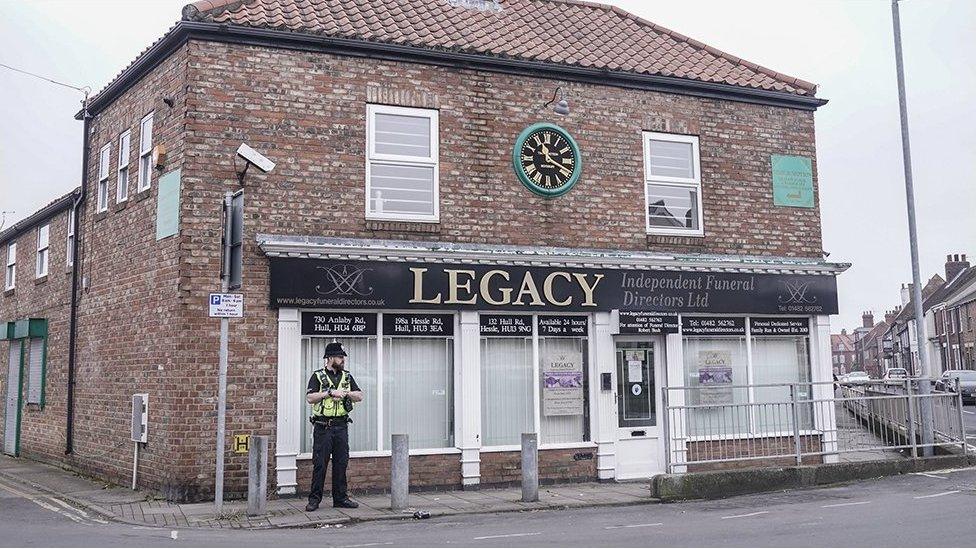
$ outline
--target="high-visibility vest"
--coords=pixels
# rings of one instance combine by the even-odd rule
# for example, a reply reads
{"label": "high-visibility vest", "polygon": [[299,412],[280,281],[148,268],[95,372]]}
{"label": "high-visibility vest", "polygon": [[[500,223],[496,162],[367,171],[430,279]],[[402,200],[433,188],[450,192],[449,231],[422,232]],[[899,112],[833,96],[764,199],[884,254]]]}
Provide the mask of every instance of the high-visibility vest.
{"label": "high-visibility vest", "polygon": [[[312,406],[312,415],[322,417],[341,417],[349,414],[340,400],[336,400],[331,397],[327,397]],[[338,387],[334,386],[330,377],[325,374],[324,370],[318,370],[314,372],[320,383],[320,387],[324,390],[327,385],[330,390],[340,389],[346,391],[350,391],[350,382],[347,373],[343,371],[339,380]]]}

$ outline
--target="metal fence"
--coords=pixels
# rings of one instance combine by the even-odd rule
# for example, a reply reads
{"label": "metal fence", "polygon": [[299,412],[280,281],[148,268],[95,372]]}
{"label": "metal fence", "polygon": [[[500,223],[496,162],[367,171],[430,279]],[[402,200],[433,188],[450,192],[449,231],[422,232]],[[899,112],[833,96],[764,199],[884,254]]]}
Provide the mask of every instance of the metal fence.
{"label": "metal fence", "polygon": [[[925,395],[918,394],[919,383],[933,384],[931,379],[859,384],[816,382],[753,385],[721,385],[663,388],[665,446],[668,472],[767,465],[787,465],[915,456],[931,453],[967,452],[961,396],[958,392],[931,392]],[[933,437],[923,437],[923,411],[931,408]]]}

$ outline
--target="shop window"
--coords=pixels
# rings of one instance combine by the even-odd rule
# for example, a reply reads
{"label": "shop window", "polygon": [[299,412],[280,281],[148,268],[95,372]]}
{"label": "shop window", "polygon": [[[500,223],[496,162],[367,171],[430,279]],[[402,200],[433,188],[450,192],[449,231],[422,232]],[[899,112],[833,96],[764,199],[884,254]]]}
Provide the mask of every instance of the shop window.
{"label": "shop window", "polygon": [[5,274],[5,290],[11,290],[15,288],[16,282],[16,265],[17,247],[16,243],[10,243],[7,247]]}
{"label": "shop window", "polygon": [[498,446],[519,445],[522,432],[534,432],[533,379],[534,375],[532,337],[483,337],[481,342],[482,426],[482,446]]}
{"label": "shop window", "polygon": [[[539,337],[540,407],[540,443],[545,444],[574,443],[588,440],[588,394],[587,341],[585,337]],[[586,317],[579,317],[582,322],[586,323]]]}
{"label": "shop window", "polygon": [[372,219],[386,219],[412,221],[437,221],[439,216],[438,161],[438,112],[434,110],[376,105],[367,105],[366,217]]}
{"label": "shop window", "polygon": [[36,262],[35,277],[40,278],[46,276],[48,273],[50,224],[44,224],[38,228],[37,237]]}
{"label": "shop window", "polygon": [[139,166],[137,188],[139,192],[147,189],[151,186],[152,165],[152,150],[153,114],[151,113],[140,121],[139,150]]}
{"label": "shop window", "polygon": [[[765,433],[788,431],[792,429],[792,417],[788,414],[789,408],[782,403],[791,402],[791,392],[788,384],[795,384],[796,398],[800,401],[812,399],[811,372],[809,357],[809,338],[805,336],[771,336],[767,337],[752,337],[752,362],[754,390],[754,403],[780,403],[764,407],[760,406],[755,408],[756,431]],[[808,429],[812,427],[812,403],[802,403],[799,410],[801,428]]]}
{"label": "shop window", "polygon": [[130,142],[130,132],[126,131],[119,136],[118,145],[117,178],[117,203],[123,202],[127,200],[128,196],[129,168]]}
{"label": "shop window", "polygon": [[101,148],[99,153],[98,180],[96,192],[97,206],[97,211],[100,212],[106,211],[108,207],[108,187],[109,169],[110,145],[108,144]]}
{"label": "shop window", "polygon": [[388,427],[389,433],[404,433],[408,435],[410,448],[419,449],[454,448],[453,385],[453,363],[454,349],[453,338],[441,337],[390,337],[384,339],[383,386],[384,425]]}
{"label": "shop window", "polygon": [[[348,355],[346,362],[346,369],[355,379],[364,394],[364,400],[355,404],[352,414],[353,421],[349,426],[349,436],[350,452],[379,450],[378,444],[379,438],[377,417],[378,407],[377,374],[378,370],[377,351],[377,341],[375,337],[312,337],[303,339],[303,383],[309,379],[314,371],[323,367],[325,363],[323,356],[327,344],[335,340],[341,341]],[[303,407],[301,452],[308,453],[312,452],[312,426],[308,420],[311,414],[311,406],[302,398],[299,403]]]}
{"label": "shop window", "polygon": [[701,181],[698,137],[692,136],[644,132],[644,171],[646,210],[646,231],[653,234],[680,234],[703,235],[701,195]]}
{"label": "shop window", "polygon": [[688,390],[686,396],[686,405],[707,405],[708,408],[688,409],[687,426],[690,436],[721,436],[747,433],[752,430],[748,405],[749,399],[746,345],[745,337],[685,337],[683,342],[684,368]]}

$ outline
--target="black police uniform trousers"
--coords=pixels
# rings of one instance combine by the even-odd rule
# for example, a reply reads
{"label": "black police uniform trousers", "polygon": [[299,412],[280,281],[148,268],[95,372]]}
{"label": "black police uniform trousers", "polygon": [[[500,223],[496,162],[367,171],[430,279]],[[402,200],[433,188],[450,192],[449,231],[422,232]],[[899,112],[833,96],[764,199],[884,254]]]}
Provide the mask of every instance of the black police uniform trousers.
{"label": "black police uniform trousers", "polygon": [[349,457],[348,422],[332,420],[328,426],[320,423],[314,423],[313,438],[313,467],[312,484],[309,496],[309,503],[321,503],[326,471],[331,457],[333,466],[332,475],[332,492],[333,504],[348,500],[346,471]]}

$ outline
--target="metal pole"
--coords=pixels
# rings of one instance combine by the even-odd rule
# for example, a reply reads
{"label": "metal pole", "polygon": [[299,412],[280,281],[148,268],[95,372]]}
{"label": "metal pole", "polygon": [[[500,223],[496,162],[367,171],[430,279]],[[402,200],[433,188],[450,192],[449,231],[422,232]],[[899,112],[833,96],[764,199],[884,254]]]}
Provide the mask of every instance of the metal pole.
{"label": "metal pole", "polygon": [[662,421],[662,425],[664,434],[665,452],[665,472],[670,474],[672,471],[671,460],[672,462],[672,438],[670,428],[669,414],[670,414],[668,399],[668,387],[662,387],[662,407],[664,411]]}
{"label": "metal pole", "polygon": [[796,465],[802,465],[802,455],[800,434],[799,421],[799,412],[797,404],[796,384],[790,384],[791,405],[793,422],[794,444]]}
{"label": "metal pole", "polygon": [[538,445],[536,433],[522,433],[521,438],[521,461],[522,483],[522,502],[533,502],[538,501],[539,497]]}
{"label": "metal pole", "polygon": [[928,380],[931,376],[930,365],[925,347],[927,343],[922,298],[922,285],[920,273],[911,158],[905,85],[898,0],[892,0],[892,14],[897,80],[900,114],[903,155],[903,163],[907,205],[913,283],[912,294],[914,309],[916,337],[921,368],[921,376],[926,381],[920,381],[919,386],[922,450],[924,456],[931,456],[933,439],[932,403],[930,398],[925,398],[932,392]]}
{"label": "metal pole", "polygon": [[[222,316],[220,325],[217,426],[215,487],[215,510],[218,515],[222,512],[223,496],[225,437],[226,394],[228,354],[228,318]],[[232,219],[231,210],[232,193],[226,192],[224,199],[224,230],[221,286],[223,294],[228,292],[230,262],[231,240],[230,236]]]}
{"label": "metal pole", "polygon": [[408,505],[409,481],[409,443],[407,434],[393,434],[391,448],[391,508],[395,511],[399,511],[405,509]]}
{"label": "metal pole", "polygon": [[[957,413],[959,425],[959,430],[962,448],[964,457],[968,454],[968,446],[966,432],[963,415],[963,402],[961,388],[957,388]],[[957,387],[959,384],[958,379],[957,381]]]}
{"label": "metal pole", "polygon": [[912,381],[909,379],[905,379],[905,391],[907,396],[908,420],[907,433],[911,447],[912,458],[918,458],[918,447],[915,428],[915,418],[917,406],[913,393],[912,386]]}

